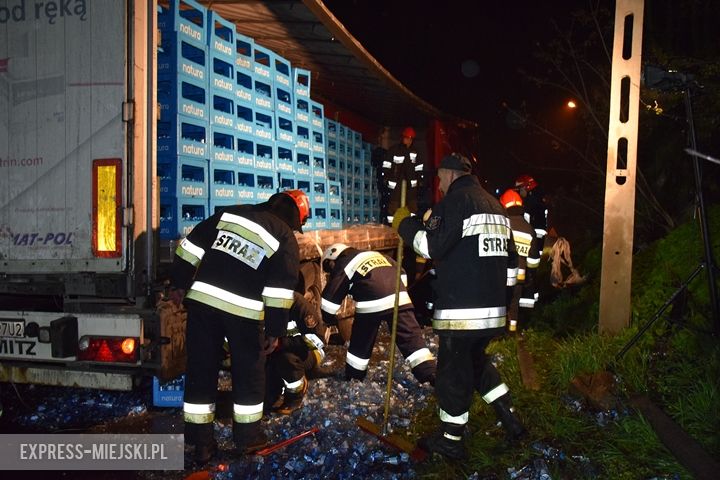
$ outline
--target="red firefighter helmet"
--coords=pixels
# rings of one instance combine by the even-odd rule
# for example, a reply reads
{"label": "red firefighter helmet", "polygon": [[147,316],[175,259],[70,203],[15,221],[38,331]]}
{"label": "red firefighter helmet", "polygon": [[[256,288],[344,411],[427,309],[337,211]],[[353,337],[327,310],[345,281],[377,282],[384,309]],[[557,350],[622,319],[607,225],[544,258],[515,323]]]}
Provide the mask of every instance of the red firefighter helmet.
{"label": "red firefighter helmet", "polygon": [[299,216],[300,224],[304,225],[310,214],[310,204],[309,199],[305,192],[301,190],[296,189],[294,190],[289,190],[282,192],[290,196],[294,201],[299,211]]}
{"label": "red firefighter helmet", "polygon": [[534,178],[527,174],[523,174],[518,177],[515,181],[515,188],[523,188],[528,191],[530,191],[537,187],[537,183]]}
{"label": "red firefighter helmet", "polygon": [[416,137],[416,133],[414,129],[411,127],[407,127],[402,131],[402,135],[403,137],[407,137],[413,139]]}
{"label": "red firefighter helmet", "polygon": [[310,204],[307,195],[301,190],[288,190],[273,194],[268,201],[271,210],[284,221],[292,229],[302,232],[302,228],[310,214]]}
{"label": "red firefighter helmet", "polygon": [[505,208],[509,208],[515,206],[522,206],[523,204],[522,199],[519,193],[512,189],[507,189],[500,197],[500,202]]}

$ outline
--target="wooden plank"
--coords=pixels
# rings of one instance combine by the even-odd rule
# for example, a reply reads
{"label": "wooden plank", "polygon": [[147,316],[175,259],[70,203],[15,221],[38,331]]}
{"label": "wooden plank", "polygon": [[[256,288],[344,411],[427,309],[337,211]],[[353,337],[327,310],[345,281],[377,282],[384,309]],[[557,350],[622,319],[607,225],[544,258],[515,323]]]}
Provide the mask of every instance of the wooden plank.
{"label": "wooden plank", "polygon": [[698,480],[710,480],[718,478],[718,472],[720,472],[720,462],[709,455],[698,442],[684,431],[678,424],[647,397],[643,395],[631,399],[630,403],[641,412],[651,425],[661,441],[672,453],[683,466]]}
{"label": "wooden plank", "polygon": [[540,389],[540,384],[537,373],[534,367],[534,363],[531,355],[525,347],[525,342],[523,337],[519,336],[517,340],[517,353],[523,385],[530,390],[536,391]]}

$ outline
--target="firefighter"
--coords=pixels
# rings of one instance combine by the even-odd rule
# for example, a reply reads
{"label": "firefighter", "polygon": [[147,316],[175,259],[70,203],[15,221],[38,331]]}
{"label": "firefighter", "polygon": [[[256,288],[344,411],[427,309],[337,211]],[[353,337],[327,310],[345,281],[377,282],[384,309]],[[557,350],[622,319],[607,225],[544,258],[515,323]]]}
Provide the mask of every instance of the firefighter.
{"label": "firefighter", "polygon": [[[338,242],[327,248],[322,257],[323,270],[330,274],[322,294],[321,307],[324,322],[328,325],[337,325],[337,314],[345,297],[350,294],[355,302],[355,312],[346,359],[345,378],[363,380],[366,376],[369,362],[380,324],[385,321],[391,328],[394,308],[397,267],[394,260],[378,252],[359,250]],[[434,384],[436,367],[435,359],[427,347],[414,314],[414,310],[403,281],[400,287],[396,343],[418,382]]]}
{"label": "firefighter", "polygon": [[424,186],[424,161],[413,144],[416,134],[415,130],[411,127],[406,127],[402,132],[401,142],[391,147],[387,152],[382,165],[382,176],[384,185],[390,193],[390,197],[387,210],[388,214],[387,220],[388,224],[392,224],[392,216],[389,212],[394,212],[400,205],[400,186],[403,179],[407,181],[406,204],[407,208],[414,214],[418,208],[418,197]]}
{"label": "firefighter", "polygon": [[509,440],[516,441],[525,434],[525,429],[512,412],[509,391],[485,350],[492,339],[504,332],[506,321],[506,286],[515,282],[517,260],[509,220],[499,202],[481,187],[479,180],[471,174],[472,166],[467,157],[452,153],[441,160],[438,172],[440,190],[444,195],[424,221],[416,216],[408,216],[407,212],[397,211],[395,225],[404,241],[413,246],[418,254],[433,261],[437,277],[433,284],[436,291],[433,316],[433,328],[439,338],[438,364],[435,391],[438,402],[441,427],[430,436],[422,438],[419,445],[427,451],[458,460],[468,458],[463,436],[468,419],[474,388],[493,407],[507,433]]}
{"label": "firefighter", "polygon": [[237,453],[247,453],[267,444],[267,437],[260,425],[265,389],[265,357],[274,350],[280,337],[285,335],[299,270],[299,248],[293,230],[300,231],[309,214],[309,199],[300,189],[273,194],[267,202],[255,205],[237,205],[224,208],[197,225],[178,246],[171,269],[171,299],[177,304],[183,301],[188,313],[186,337],[187,365],[184,404],[185,438],[195,462],[205,464],[211,459],[218,447],[213,434],[219,365],[222,359],[224,338],[227,337],[230,349],[233,384],[233,439]]}
{"label": "firefighter", "polygon": [[[416,213],[419,206],[425,208],[429,205],[425,189],[424,174],[424,160],[413,144],[416,137],[416,131],[410,126],[403,129],[401,136],[401,142],[391,147],[387,152],[383,162],[381,172],[385,190],[389,192],[389,196],[386,219],[388,224],[392,224],[393,219],[392,214],[400,205],[401,187],[402,180],[406,180],[406,189],[405,204],[411,213]],[[408,276],[408,285],[411,286],[415,283],[418,272],[422,267],[418,267],[418,258],[408,245],[403,254],[402,266]]]}
{"label": "firefighter", "polygon": [[[508,287],[508,315],[509,330],[514,332],[518,329],[520,301],[522,296],[529,297],[533,295],[526,293],[532,291],[531,286],[526,283],[526,270],[531,268],[528,264],[528,258],[539,258],[539,254],[536,249],[535,233],[531,226],[524,217],[523,202],[518,192],[512,189],[507,189],[500,197],[500,203],[505,208],[510,221],[510,225],[513,232],[513,237],[518,257],[517,283]],[[522,295],[525,290],[526,294]]]}
{"label": "firefighter", "polygon": [[540,262],[543,249],[544,238],[547,233],[547,218],[548,212],[545,200],[535,179],[531,175],[523,174],[516,178],[514,188],[523,199],[523,207],[525,211],[525,218],[530,224],[534,230],[535,234],[533,241],[535,250],[538,252],[537,256],[529,256],[527,260],[529,270],[526,281],[528,287],[524,289],[520,301],[520,306],[524,308],[533,308],[535,304],[539,299],[539,293],[534,277]]}
{"label": "firefighter", "polygon": [[269,356],[267,368],[267,394],[264,406],[279,414],[288,415],[300,408],[308,388],[308,379],[327,376],[327,372],[322,371],[320,366],[325,357],[323,341],[319,338],[314,329],[319,323],[315,315],[315,308],[303,295],[296,291],[294,295],[294,303],[290,313],[290,320],[287,327],[287,335],[281,338],[277,349]]}

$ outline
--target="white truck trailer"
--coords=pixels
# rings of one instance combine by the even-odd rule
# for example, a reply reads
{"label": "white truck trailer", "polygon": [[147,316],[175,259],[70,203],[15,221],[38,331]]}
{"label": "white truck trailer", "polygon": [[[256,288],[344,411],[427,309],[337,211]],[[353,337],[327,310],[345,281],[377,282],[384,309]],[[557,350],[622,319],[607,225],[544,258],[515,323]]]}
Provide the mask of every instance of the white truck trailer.
{"label": "white truck trailer", "polygon": [[[157,16],[155,3],[138,0],[52,1],[8,0],[0,3],[0,381],[130,390],[142,376],[155,375],[168,380],[185,370],[184,312],[163,300],[163,268],[171,260],[174,242],[160,243],[158,233],[159,194],[156,173],[156,74]],[[355,227],[340,231],[314,232],[301,238],[307,294],[317,300],[322,282],[318,261],[318,248],[340,240],[359,247],[393,250],[397,239],[387,227]]]}

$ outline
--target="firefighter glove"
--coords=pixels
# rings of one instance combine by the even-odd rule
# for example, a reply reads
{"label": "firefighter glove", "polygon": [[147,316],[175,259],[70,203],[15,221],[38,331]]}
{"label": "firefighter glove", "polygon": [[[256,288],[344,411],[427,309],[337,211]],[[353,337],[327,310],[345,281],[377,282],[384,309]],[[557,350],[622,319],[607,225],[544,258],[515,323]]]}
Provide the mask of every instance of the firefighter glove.
{"label": "firefighter glove", "polygon": [[399,207],[395,212],[393,216],[392,227],[394,230],[398,231],[399,227],[403,220],[411,215],[407,207]]}

